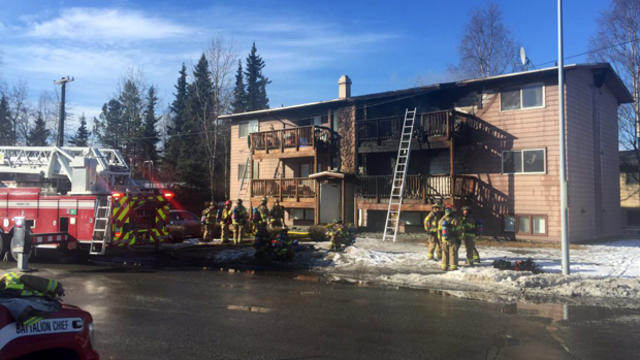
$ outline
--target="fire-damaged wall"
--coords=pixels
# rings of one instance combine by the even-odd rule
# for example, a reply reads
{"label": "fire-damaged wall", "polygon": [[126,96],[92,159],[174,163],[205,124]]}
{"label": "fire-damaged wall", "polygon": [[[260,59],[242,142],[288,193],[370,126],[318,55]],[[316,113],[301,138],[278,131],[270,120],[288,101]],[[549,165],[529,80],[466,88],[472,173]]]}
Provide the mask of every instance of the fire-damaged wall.
{"label": "fire-damaged wall", "polygon": [[351,106],[345,107],[336,110],[335,115],[337,118],[337,132],[339,137],[340,145],[339,157],[340,163],[340,171],[350,174],[355,174],[357,165],[357,147],[355,127],[355,105]]}

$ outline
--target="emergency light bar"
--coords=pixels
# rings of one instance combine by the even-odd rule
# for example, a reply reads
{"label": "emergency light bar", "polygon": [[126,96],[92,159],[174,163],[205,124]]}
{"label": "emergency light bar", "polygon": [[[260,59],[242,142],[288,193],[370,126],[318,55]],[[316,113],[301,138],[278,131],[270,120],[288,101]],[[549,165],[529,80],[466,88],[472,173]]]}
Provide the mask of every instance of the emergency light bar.
{"label": "emergency light bar", "polygon": [[121,192],[119,192],[115,191],[117,192],[112,192],[112,197],[117,200],[121,198],[124,194]]}
{"label": "emergency light bar", "polygon": [[175,195],[174,193],[168,190],[164,190],[162,193],[165,198],[168,199],[172,199]]}

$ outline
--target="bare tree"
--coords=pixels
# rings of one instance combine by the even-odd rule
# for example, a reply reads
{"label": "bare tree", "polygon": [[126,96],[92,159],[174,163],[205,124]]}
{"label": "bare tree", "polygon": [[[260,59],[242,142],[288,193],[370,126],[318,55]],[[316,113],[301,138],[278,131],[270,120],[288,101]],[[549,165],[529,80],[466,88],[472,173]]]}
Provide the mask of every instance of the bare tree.
{"label": "bare tree", "polygon": [[504,25],[500,8],[495,3],[491,2],[487,5],[473,11],[464,31],[459,47],[459,53],[460,57],[458,65],[450,67],[450,71],[458,75],[474,77],[487,77],[500,74],[517,69],[518,63],[518,51],[509,31]]}
{"label": "bare tree", "polygon": [[232,43],[223,37],[219,36],[212,40],[207,51],[207,56],[211,75],[213,95],[213,113],[212,121],[206,121],[202,122],[209,162],[208,166],[210,186],[212,190],[210,200],[214,200],[214,190],[216,186],[216,172],[222,170],[224,198],[228,198],[228,186],[227,182],[229,162],[229,125],[228,121],[219,120],[218,116],[227,112],[233,99],[232,86],[233,72],[237,57],[233,51]]}
{"label": "bare tree", "polygon": [[640,107],[639,103],[640,93],[640,46],[638,36],[640,29],[640,2],[636,0],[612,0],[609,10],[603,11],[599,17],[597,33],[590,40],[591,59],[597,61],[605,61],[610,63],[628,88],[632,89],[633,104],[620,106],[618,114],[619,128],[619,144],[622,148],[635,150],[640,160],[638,137],[640,137]]}
{"label": "bare tree", "polygon": [[26,82],[20,82],[11,88],[8,95],[10,111],[10,115],[13,131],[12,137],[15,144],[21,143],[25,144],[28,133],[30,128],[29,123],[31,113],[29,104],[27,100],[28,96],[28,88]]}
{"label": "bare tree", "polygon": [[52,93],[48,91],[41,92],[35,112],[40,114],[44,120],[46,124],[48,129],[50,129],[51,138],[56,140],[58,131],[58,111],[59,103]]}

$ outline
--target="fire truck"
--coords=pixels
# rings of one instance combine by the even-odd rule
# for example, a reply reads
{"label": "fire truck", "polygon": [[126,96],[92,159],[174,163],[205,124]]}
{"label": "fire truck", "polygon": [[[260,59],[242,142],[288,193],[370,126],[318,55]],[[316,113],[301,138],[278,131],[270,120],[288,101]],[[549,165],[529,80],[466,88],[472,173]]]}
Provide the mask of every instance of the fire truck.
{"label": "fire truck", "polygon": [[122,247],[147,244],[157,244],[168,239],[169,208],[175,194],[166,190],[149,190],[138,186],[131,176],[130,169],[118,150],[93,147],[60,147],[2,146],[0,150],[0,247],[0,258],[8,251],[13,258],[9,245],[14,227],[25,226],[30,229],[32,247],[41,248],[75,249],[82,245],[88,246],[90,255],[104,255],[108,247]]}

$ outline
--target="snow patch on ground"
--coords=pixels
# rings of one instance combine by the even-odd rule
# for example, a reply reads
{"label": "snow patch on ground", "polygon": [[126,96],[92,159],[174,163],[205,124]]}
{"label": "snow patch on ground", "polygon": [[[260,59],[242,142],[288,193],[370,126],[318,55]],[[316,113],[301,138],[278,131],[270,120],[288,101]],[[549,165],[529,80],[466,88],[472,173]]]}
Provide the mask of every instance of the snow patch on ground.
{"label": "snow patch on ground", "polygon": [[[426,260],[426,247],[419,243],[382,243],[379,239],[359,238],[354,245],[339,253],[328,253],[324,260],[331,262],[333,266],[317,268],[335,280],[363,281],[382,285],[449,290],[453,292],[463,291],[490,292],[497,296],[513,298],[585,298],[633,300],[640,296],[640,240],[622,240],[596,245],[584,245],[578,250],[571,250],[571,276],[561,276],[560,250],[548,248],[479,247],[482,262],[479,266],[463,267],[459,271],[441,272],[439,263]],[[502,259],[512,261],[532,257],[543,272],[542,274],[496,269],[492,267],[493,260]],[[460,264],[464,262],[464,248],[460,248]]]}

